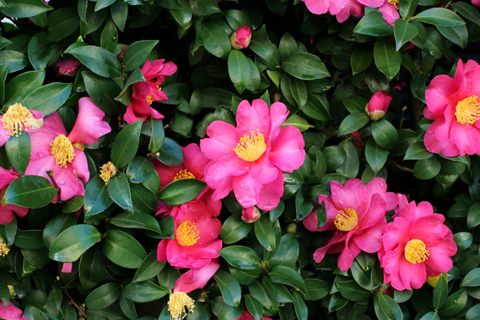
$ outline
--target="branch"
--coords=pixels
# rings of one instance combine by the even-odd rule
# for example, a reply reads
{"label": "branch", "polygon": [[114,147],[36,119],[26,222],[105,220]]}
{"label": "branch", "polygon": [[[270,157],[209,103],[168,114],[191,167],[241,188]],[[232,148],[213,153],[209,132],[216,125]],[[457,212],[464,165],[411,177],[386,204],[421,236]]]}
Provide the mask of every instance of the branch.
{"label": "branch", "polygon": [[77,305],[68,292],[67,289],[63,289],[64,293],[67,295],[70,300],[70,303],[74,305],[74,306],[82,315],[85,319],[85,320],[89,320],[88,319],[86,315],[82,309]]}
{"label": "branch", "polygon": [[58,185],[55,180],[53,176],[54,171],[52,170],[45,170],[45,171],[50,178],[58,194],[61,190],[60,187]]}
{"label": "branch", "polygon": [[390,159],[387,159],[387,163],[391,164],[395,166],[400,169],[400,170],[405,171],[412,173],[413,173],[413,169],[409,168],[410,167],[403,166]]}
{"label": "branch", "polygon": [[[338,133],[330,130],[318,127],[315,127],[316,130],[321,131],[326,134],[330,136],[338,137]],[[359,138],[358,138],[351,134],[347,134],[345,135],[339,136],[344,138],[346,138],[344,139],[350,138],[363,144],[365,142]]]}

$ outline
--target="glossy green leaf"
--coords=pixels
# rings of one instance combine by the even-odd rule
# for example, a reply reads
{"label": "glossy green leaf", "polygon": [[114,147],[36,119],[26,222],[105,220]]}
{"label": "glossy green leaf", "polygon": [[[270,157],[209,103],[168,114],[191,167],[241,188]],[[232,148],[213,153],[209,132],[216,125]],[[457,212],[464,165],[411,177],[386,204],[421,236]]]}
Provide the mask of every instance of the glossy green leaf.
{"label": "glossy green leaf", "polygon": [[49,255],[50,259],[61,262],[74,262],[89,248],[101,240],[101,235],[95,227],[90,225],[80,224],[82,225],[75,225],[64,230],[56,237],[51,246]]}
{"label": "glossy green leaf", "polygon": [[65,52],[73,55],[79,60],[88,68],[94,73],[100,76],[107,78],[123,78],[122,69],[119,61],[112,53],[105,49],[100,47],[94,46],[84,46],[66,50]]}
{"label": "glossy green leaf", "polygon": [[338,130],[337,135],[340,136],[353,132],[364,127],[370,120],[367,114],[363,113],[352,113],[347,116],[342,122]]}
{"label": "glossy green leaf", "polygon": [[102,248],[105,255],[109,260],[116,264],[125,268],[133,269],[137,269],[145,258],[146,254],[145,250],[141,244],[134,238],[125,232],[117,230],[109,230],[106,237],[102,240]]}
{"label": "glossy green leaf", "polygon": [[111,223],[119,227],[130,229],[128,228],[137,228],[150,230],[161,234],[161,230],[159,224],[155,218],[147,214],[143,213],[139,213],[133,214],[128,212],[124,212],[116,216],[110,220]]}
{"label": "glossy green leaf", "polygon": [[250,67],[248,62],[248,58],[246,58],[244,54],[239,50],[231,50],[228,56],[228,70],[230,78],[238,92],[241,94],[246,88],[248,82],[250,78]]}
{"label": "glossy green leaf", "polygon": [[135,302],[139,303],[143,303],[157,300],[163,297],[168,294],[168,290],[161,287],[149,281],[143,282],[134,282],[127,285],[124,289],[124,294],[126,298]]}
{"label": "glossy green leaf", "polygon": [[5,150],[9,161],[18,172],[23,175],[30,161],[32,147],[30,138],[28,133],[25,132],[21,133],[17,136],[11,136],[5,144]]}
{"label": "glossy green leaf", "polygon": [[163,269],[167,263],[165,261],[159,262],[157,259],[157,250],[155,250],[150,253],[147,256],[142,262],[140,266],[133,277],[132,282],[140,282],[145,281],[157,276]]}
{"label": "glossy green leaf", "polygon": [[158,40],[144,40],[138,41],[133,43],[126,48],[123,57],[123,63],[127,72],[131,71],[138,67],[142,66],[150,53],[153,49],[158,43]]}
{"label": "glossy green leaf", "polygon": [[413,24],[409,23],[406,21],[402,19],[396,19],[395,22],[394,29],[394,33],[396,44],[396,51],[399,51],[402,46],[409,41],[415,37],[418,33],[418,28]]}
{"label": "glossy green leaf", "polygon": [[222,257],[232,266],[240,269],[251,270],[260,268],[260,260],[258,256],[251,248],[242,246],[228,246],[219,251]]}
{"label": "glossy green leaf", "polygon": [[97,175],[89,181],[87,185],[85,190],[84,209],[86,216],[92,216],[104,211],[114,202],[109,195],[107,190],[107,186],[103,180]]}
{"label": "glossy green leaf", "polygon": [[110,197],[113,201],[123,209],[131,211],[133,208],[132,198],[131,195],[130,186],[128,180],[126,176],[123,172],[118,172],[114,177],[110,179],[107,186],[107,190]]}
{"label": "glossy green leaf", "polygon": [[115,139],[112,147],[111,156],[112,161],[119,169],[124,167],[133,160],[137,151],[140,137],[142,120],[138,120],[122,129]]}
{"label": "glossy green leaf", "polygon": [[240,286],[233,276],[229,273],[222,270],[220,270],[215,273],[214,278],[218,285],[222,294],[223,299],[225,303],[233,307],[239,306],[241,299],[241,290]]}
{"label": "glossy green leaf", "polygon": [[286,266],[278,265],[271,269],[268,276],[270,280],[275,283],[279,283],[292,286],[298,290],[305,292],[306,288],[305,282],[299,273],[293,269]]}
{"label": "glossy green leaf", "polygon": [[45,227],[43,231],[43,241],[48,250],[49,249],[58,235],[66,229],[76,224],[77,219],[74,213],[64,213],[55,217],[48,222]]}
{"label": "glossy green leaf", "polygon": [[20,18],[24,18],[34,16],[53,9],[53,8],[47,5],[44,1],[40,0],[7,0],[6,4],[9,6],[0,10],[4,15],[12,17]]}
{"label": "glossy green leaf", "polygon": [[58,83],[50,83],[35,90],[26,96],[21,102],[22,105],[30,109],[36,110],[42,112],[46,116],[58,110],[67,100],[71,92],[72,88],[72,84]]}
{"label": "glossy green leaf", "polygon": [[16,179],[11,182],[6,191],[1,204],[12,204],[33,209],[34,208],[41,208],[49,204],[54,199],[57,194],[56,190],[47,179],[39,176],[24,176]]}
{"label": "glossy green leaf", "polygon": [[452,11],[444,8],[432,8],[424,11],[416,15],[416,19],[421,22],[432,24],[436,26],[453,26],[465,24],[465,22]]}
{"label": "glossy green leaf", "polygon": [[226,219],[222,226],[220,237],[225,244],[231,244],[236,242],[242,239],[249,233],[252,228],[252,224],[249,224],[241,220],[239,215],[232,215]]}
{"label": "glossy green leaf", "polygon": [[283,70],[289,74],[299,79],[304,80],[312,80],[324,78],[330,76],[330,74],[321,60],[316,56],[309,53],[302,52],[296,53],[289,56],[283,61],[281,65]]}
{"label": "glossy green leaf", "polygon": [[109,306],[115,302],[119,297],[121,292],[121,288],[120,284],[115,282],[111,282],[103,285],[89,293],[85,300],[85,304],[88,308],[97,309],[102,309]]}
{"label": "glossy green leaf", "polygon": [[196,198],[206,187],[206,183],[202,181],[195,179],[179,179],[172,182],[166,186],[160,191],[159,196],[160,200],[164,203],[168,205],[180,205],[188,202]]}
{"label": "glossy green leaf", "polygon": [[275,249],[276,242],[275,238],[275,234],[273,229],[267,221],[263,219],[258,219],[254,224],[254,228],[255,234],[257,238],[260,243],[266,250],[271,251]]}
{"label": "glossy green leaf", "polygon": [[394,40],[388,40],[381,38],[376,41],[374,48],[374,58],[377,68],[391,80],[396,76],[400,69],[401,63],[401,54],[395,50],[395,44]]}

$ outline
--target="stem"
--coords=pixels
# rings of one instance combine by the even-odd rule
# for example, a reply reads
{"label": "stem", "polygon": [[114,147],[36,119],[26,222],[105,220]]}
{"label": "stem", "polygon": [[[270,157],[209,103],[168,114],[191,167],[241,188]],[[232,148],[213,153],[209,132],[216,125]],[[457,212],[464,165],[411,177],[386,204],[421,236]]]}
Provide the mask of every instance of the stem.
{"label": "stem", "polygon": [[70,300],[70,303],[74,305],[74,306],[82,315],[85,319],[85,320],[89,320],[88,319],[86,315],[82,309],[77,305],[68,292],[67,289],[63,289],[64,293],[67,295]]}
{"label": "stem", "polygon": [[412,173],[413,173],[413,169],[409,168],[410,167],[403,166],[390,159],[387,159],[387,163],[391,164],[395,166],[400,169],[400,170],[405,171]]}
{"label": "stem", "polygon": [[21,26],[16,18],[8,17],[6,17],[10,20],[24,33],[26,33],[22,26]]}
{"label": "stem", "polygon": [[45,170],[45,171],[50,178],[57,192],[57,195],[61,190],[53,176],[54,171],[52,170]]}
{"label": "stem", "polygon": [[147,159],[152,160],[160,156],[160,152],[156,152],[154,153],[150,153],[146,155]]}
{"label": "stem", "polygon": [[[316,130],[321,131],[326,134],[330,136],[338,137],[338,133],[330,130],[318,127],[315,127]],[[348,134],[340,136],[346,139],[349,138],[350,138],[363,144],[363,141],[359,138],[356,137],[351,134]]]}

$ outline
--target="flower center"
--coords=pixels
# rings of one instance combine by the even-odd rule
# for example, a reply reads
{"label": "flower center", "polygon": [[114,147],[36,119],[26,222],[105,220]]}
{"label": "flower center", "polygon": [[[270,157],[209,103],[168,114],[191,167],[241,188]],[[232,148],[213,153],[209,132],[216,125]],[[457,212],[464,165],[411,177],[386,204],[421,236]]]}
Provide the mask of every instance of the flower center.
{"label": "flower center", "polygon": [[151,95],[147,95],[146,100],[147,98],[147,102],[149,103],[150,106],[153,102],[153,100]]}
{"label": "flower center", "polygon": [[186,169],[182,170],[180,170],[175,176],[173,180],[174,181],[181,179],[195,179],[195,178],[194,174],[193,174]]}
{"label": "flower center", "polygon": [[388,3],[392,5],[398,10],[399,10],[399,0],[388,0]]}
{"label": "flower center", "polygon": [[31,122],[34,118],[32,113],[26,108],[18,103],[14,104],[9,106],[7,112],[3,115],[2,122],[7,135],[11,136],[15,135],[17,138],[19,134],[21,134],[23,130],[28,129],[32,129],[34,128]]}
{"label": "flower center", "polygon": [[66,162],[72,162],[75,156],[74,149],[70,140],[64,135],[60,133],[51,143],[51,152],[55,159],[56,163],[62,167],[66,166]]}
{"label": "flower center", "polygon": [[196,227],[195,223],[187,220],[187,221],[182,222],[175,232],[175,237],[179,245],[184,246],[192,246],[198,242],[196,241],[200,239],[199,234],[199,232]]}
{"label": "flower center", "polygon": [[10,250],[2,238],[0,238],[0,257],[6,256]]}
{"label": "flower center", "polygon": [[251,162],[255,161],[261,157],[266,150],[266,146],[265,141],[263,134],[259,132],[259,128],[256,135],[254,131],[252,131],[250,136],[245,135],[240,138],[239,142],[234,150],[237,155],[243,160]]}
{"label": "flower center", "polygon": [[476,95],[473,95],[464,99],[457,104],[455,113],[458,123],[469,125],[470,124],[474,124],[480,117],[480,101]]}
{"label": "flower center", "polygon": [[168,309],[170,313],[173,320],[181,320],[187,316],[187,307],[189,312],[193,312],[194,306],[195,308],[194,300],[189,297],[186,293],[182,292],[175,292],[169,296]]}
{"label": "flower center", "polygon": [[358,222],[358,217],[356,211],[350,208],[346,208],[345,211],[341,210],[337,211],[339,212],[336,217],[334,223],[338,230],[343,231],[347,231],[345,232],[352,231],[357,226]]}
{"label": "flower center", "polygon": [[109,180],[115,176],[117,172],[117,169],[115,165],[110,161],[103,165],[102,166],[100,172],[101,172],[100,177],[105,183],[105,185],[108,185]]}
{"label": "flower center", "polygon": [[423,262],[428,259],[429,252],[426,248],[425,244],[422,240],[416,239],[412,240],[410,240],[406,245],[404,251],[404,253],[406,260],[413,264],[419,263]]}

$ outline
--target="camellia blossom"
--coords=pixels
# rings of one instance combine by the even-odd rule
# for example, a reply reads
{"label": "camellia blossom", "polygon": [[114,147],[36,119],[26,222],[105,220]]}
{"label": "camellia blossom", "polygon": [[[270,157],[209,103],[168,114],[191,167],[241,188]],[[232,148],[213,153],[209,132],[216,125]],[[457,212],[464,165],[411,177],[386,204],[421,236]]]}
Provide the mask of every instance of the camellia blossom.
{"label": "camellia blossom", "polygon": [[359,0],[302,0],[306,5],[309,11],[315,14],[324,14],[328,12],[332,15],[336,15],[337,21],[341,23],[345,21],[349,18],[350,14],[360,19],[364,14],[363,6]]}
{"label": "camellia blossom", "polygon": [[286,106],[279,102],[273,103],[269,109],[265,101],[261,100],[254,100],[251,106],[246,99],[239,104],[236,115],[237,127],[222,121],[214,121],[208,127],[206,132],[209,137],[201,140],[200,144],[202,152],[211,160],[205,169],[205,179],[209,187],[216,190],[211,197],[216,200],[226,197],[232,189],[239,204],[245,208],[256,206],[263,210],[272,210],[277,206],[283,194],[283,188],[284,180],[283,171],[290,172],[297,169],[303,164],[305,157],[304,142],[303,137],[299,130],[292,126],[285,126],[282,130],[280,127],[289,115]]}
{"label": "camellia blossom", "polygon": [[248,47],[250,43],[252,34],[251,35],[251,30],[249,26],[242,26],[233,33],[230,38],[230,42],[233,48],[236,49],[244,49]]}
{"label": "camellia blossom", "polygon": [[59,114],[56,112],[45,118],[43,127],[30,135],[32,142],[32,155],[31,160],[24,175],[33,175],[42,176],[50,180],[50,178],[46,171],[53,171],[53,178],[55,182],[51,181],[53,186],[60,188],[60,195],[55,198],[54,203],[59,197],[61,201],[66,201],[77,195],[84,195],[84,187],[79,178],[88,183],[90,174],[86,156],[84,152],[84,145],[92,144],[96,142],[99,137],[109,133],[111,129],[107,122],[102,120],[106,114],[96,106],[90,98],[84,97],[78,101],[79,110],[77,118],[72,131],[68,135]]}
{"label": "camellia blossom", "polygon": [[214,259],[220,256],[218,252],[222,247],[222,240],[218,239],[222,225],[220,221],[215,217],[219,215],[200,200],[194,200],[180,206],[174,217],[175,239],[162,239],[158,245],[158,250],[157,255],[158,261],[167,261],[172,266],[178,268],[193,268],[198,269],[202,268],[208,264]]}
{"label": "camellia blossom", "polygon": [[317,218],[314,210],[302,221],[309,231],[323,231],[334,230],[332,235],[328,240],[325,246],[316,250],[313,257],[319,264],[327,253],[341,253],[338,259],[338,266],[341,271],[348,271],[355,257],[362,251],[370,253],[378,252],[381,247],[381,238],[387,223],[385,219],[386,211],[394,209],[398,203],[395,193],[387,192],[387,183],[381,178],[376,178],[365,185],[358,179],[351,179],[345,182],[344,186],[335,181],[331,181],[331,196],[319,195],[319,204],[324,203],[327,216],[326,221],[322,227],[317,230]]}
{"label": "camellia blossom", "polygon": [[6,308],[2,302],[0,302],[0,317],[1,319],[10,320],[29,320],[29,319],[23,316],[23,312],[13,304],[10,301],[7,305],[7,307]]}
{"label": "camellia blossom", "polygon": [[195,308],[194,300],[188,296],[191,291],[205,287],[207,283],[217,271],[220,266],[218,259],[214,259],[200,269],[191,269],[179,277],[175,283],[173,293],[169,295],[168,309],[173,320],[181,320],[187,316],[187,310],[192,313],[194,306]]}
{"label": "camellia blossom", "polygon": [[[0,204],[0,224],[5,225],[9,223],[13,220],[13,213],[20,217],[24,217],[28,212],[28,208],[26,208],[11,204]],[[21,176],[11,168],[11,170],[7,170],[0,167],[0,203],[3,199],[6,191],[11,182]]]}
{"label": "camellia blossom", "polygon": [[15,103],[15,104],[8,106],[6,113],[0,116],[0,147],[4,145],[10,138],[12,136],[18,137],[23,131],[28,132],[34,132],[42,126],[43,122],[44,114],[38,111],[28,109],[19,103]]}
{"label": "camellia blossom", "polygon": [[157,101],[168,100],[167,95],[162,91],[160,86],[165,79],[165,77],[174,74],[177,70],[177,66],[172,62],[164,63],[164,58],[159,60],[151,61],[147,60],[141,71],[147,81],[138,82],[133,85],[132,90],[131,104],[128,107],[124,116],[126,122],[131,123],[143,118],[143,122],[149,117],[157,119],[164,119],[163,115],[151,107],[152,101]]}
{"label": "camellia blossom", "polygon": [[244,208],[242,211],[242,214],[241,219],[247,223],[253,223],[258,220],[261,216],[260,212],[259,211],[256,207],[252,207],[248,208]]}
{"label": "camellia blossom", "polygon": [[450,270],[453,265],[451,257],[456,254],[457,250],[451,230],[444,224],[445,218],[442,214],[434,214],[432,205],[427,202],[422,202],[417,205],[414,201],[407,204],[393,222],[388,224],[384,232],[382,247],[378,254],[381,266],[384,270],[384,283],[391,283],[392,287],[398,290],[406,290],[419,289],[427,280],[428,276],[435,277]]}
{"label": "camellia blossom", "polygon": [[384,91],[378,91],[371,97],[370,101],[366,104],[365,110],[372,121],[377,121],[381,119],[385,116],[387,110],[392,100],[391,96],[388,92]]}
{"label": "camellia blossom", "polygon": [[399,0],[358,0],[359,2],[367,7],[374,8],[378,8],[382,15],[385,21],[392,26],[394,26],[394,21],[400,18],[400,15],[398,11],[399,7]]}
{"label": "camellia blossom", "polygon": [[[244,311],[240,317],[236,320],[254,320],[254,318],[250,312],[248,311]],[[262,319],[265,320],[272,320],[271,318],[266,316],[262,316]]]}
{"label": "camellia blossom", "polygon": [[480,96],[480,87],[478,84],[478,78],[480,75],[480,65],[476,62],[470,59],[465,65],[460,59],[453,79],[447,75],[438,75],[431,82],[429,87],[425,93],[427,106],[424,110],[424,114],[426,118],[434,121],[428,129],[424,138],[424,142],[427,150],[433,153],[441,153],[445,156],[450,157],[461,155],[467,155],[480,154],[480,120]]}

